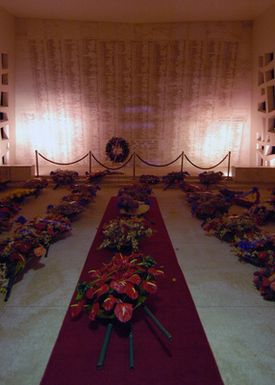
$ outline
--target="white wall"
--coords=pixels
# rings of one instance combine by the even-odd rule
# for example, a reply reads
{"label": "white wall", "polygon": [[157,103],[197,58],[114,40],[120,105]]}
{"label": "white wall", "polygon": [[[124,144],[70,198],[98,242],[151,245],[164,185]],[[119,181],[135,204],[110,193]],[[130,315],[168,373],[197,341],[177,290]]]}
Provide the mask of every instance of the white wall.
{"label": "white wall", "polygon": [[269,52],[275,51],[275,5],[257,18],[254,23],[253,30],[253,66],[252,109],[252,128],[251,133],[252,137],[251,144],[251,163],[255,165],[256,157],[255,158],[256,137],[257,127],[261,126],[262,123],[260,115],[257,111],[257,104],[259,97],[259,90],[257,85],[258,79],[258,60],[259,56],[263,55]]}
{"label": "white wall", "polygon": [[9,114],[10,144],[10,161],[12,164],[14,157],[14,152],[13,143],[15,143],[15,93],[15,83],[14,79],[15,71],[15,18],[0,7],[0,53],[8,53],[9,69]]}

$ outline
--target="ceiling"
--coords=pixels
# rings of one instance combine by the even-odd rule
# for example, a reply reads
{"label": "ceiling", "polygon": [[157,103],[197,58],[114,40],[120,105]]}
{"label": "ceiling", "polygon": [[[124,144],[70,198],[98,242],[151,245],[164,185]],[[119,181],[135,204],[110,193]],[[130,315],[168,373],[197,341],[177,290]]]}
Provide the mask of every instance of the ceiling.
{"label": "ceiling", "polygon": [[222,21],[245,20],[253,20],[270,7],[275,4],[275,0],[0,0],[0,7],[17,17],[77,20],[82,20],[104,22],[149,23],[162,22],[201,21]]}

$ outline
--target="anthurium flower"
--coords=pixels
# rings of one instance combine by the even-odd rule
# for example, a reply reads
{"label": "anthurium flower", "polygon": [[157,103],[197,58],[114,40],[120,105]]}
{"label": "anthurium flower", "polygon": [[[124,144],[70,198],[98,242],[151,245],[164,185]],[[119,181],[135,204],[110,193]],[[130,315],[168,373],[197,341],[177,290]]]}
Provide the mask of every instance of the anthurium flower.
{"label": "anthurium flower", "polygon": [[125,292],[125,288],[127,284],[128,283],[124,280],[120,280],[118,281],[111,281],[110,286],[113,289],[119,293],[123,293]]}
{"label": "anthurium flower", "polygon": [[129,283],[128,283],[125,288],[125,289],[124,293],[128,295],[127,296],[134,300],[138,298],[139,295],[137,291],[133,285]]}
{"label": "anthurium flower", "polygon": [[104,310],[108,311],[112,310],[114,306],[117,302],[117,300],[114,296],[110,295],[110,296],[106,298],[103,302],[103,306]]}
{"label": "anthurium flower", "polygon": [[76,318],[80,315],[84,307],[85,302],[86,301],[82,300],[81,301],[75,304],[71,305],[70,310],[70,314],[71,318],[75,319]]}
{"label": "anthurium flower", "polygon": [[106,284],[104,284],[101,286],[96,290],[95,290],[94,294],[95,294],[97,298],[103,295],[104,294],[106,294],[109,290],[109,286]]}
{"label": "anthurium flower", "polygon": [[91,321],[95,320],[95,319],[100,308],[100,306],[98,302],[97,302],[93,304],[91,310],[89,314],[89,318]]}
{"label": "anthurium flower", "polygon": [[160,276],[164,274],[164,272],[162,270],[158,269],[151,267],[153,268],[150,268],[148,269],[148,273],[154,276]]}
{"label": "anthurium flower", "polygon": [[128,282],[131,282],[133,284],[139,285],[141,281],[141,279],[139,275],[137,274],[133,274],[128,280]]}
{"label": "anthurium flower", "polygon": [[143,281],[141,285],[141,288],[145,291],[151,294],[155,293],[157,290],[157,286],[155,282],[149,281]]}
{"label": "anthurium flower", "polygon": [[133,308],[132,304],[121,302],[122,303],[118,303],[115,307],[114,312],[119,321],[124,323],[129,321],[132,318]]}
{"label": "anthurium flower", "polygon": [[86,298],[91,299],[92,299],[93,295],[94,297],[95,291],[93,287],[90,287],[85,293]]}

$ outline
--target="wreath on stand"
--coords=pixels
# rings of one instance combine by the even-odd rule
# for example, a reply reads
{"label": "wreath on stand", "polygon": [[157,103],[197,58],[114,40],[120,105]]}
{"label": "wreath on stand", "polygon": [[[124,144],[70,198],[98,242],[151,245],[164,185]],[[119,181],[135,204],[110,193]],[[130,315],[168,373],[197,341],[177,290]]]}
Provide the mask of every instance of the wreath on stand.
{"label": "wreath on stand", "polygon": [[124,162],[127,158],[129,154],[129,146],[128,142],[124,139],[120,137],[112,137],[108,142],[106,145],[106,154],[109,159],[113,162],[115,163],[119,163]]}

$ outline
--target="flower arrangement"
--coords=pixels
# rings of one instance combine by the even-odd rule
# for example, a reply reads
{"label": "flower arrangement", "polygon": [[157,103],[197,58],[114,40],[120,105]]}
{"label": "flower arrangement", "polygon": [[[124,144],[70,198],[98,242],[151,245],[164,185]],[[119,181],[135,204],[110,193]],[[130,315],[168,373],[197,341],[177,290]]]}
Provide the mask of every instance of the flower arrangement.
{"label": "flower arrangement", "polygon": [[152,189],[150,186],[142,184],[132,184],[134,185],[130,185],[122,187],[118,192],[118,196],[125,195],[127,195],[131,197],[135,200],[141,202],[147,203],[148,204],[150,200],[150,196],[152,191]]}
{"label": "flower arrangement", "polygon": [[133,251],[137,251],[139,247],[139,241],[145,237],[150,237],[152,234],[152,230],[147,224],[145,220],[140,218],[117,218],[110,221],[103,226],[103,240],[99,248],[107,248],[112,250],[123,251],[129,250]]}
{"label": "flower arrangement", "polygon": [[205,221],[209,219],[212,219],[216,217],[219,217],[227,213],[230,207],[230,203],[227,202],[223,197],[217,196],[207,201],[203,202],[196,207],[195,213],[196,217]]}
{"label": "flower arrangement", "polygon": [[111,172],[108,170],[102,170],[104,171],[99,171],[91,173],[86,172],[85,175],[88,183],[99,183],[102,179],[105,176],[110,174]]}
{"label": "flower arrangement", "polygon": [[72,228],[70,220],[66,217],[61,215],[54,214],[50,214],[43,218],[37,217],[30,221],[25,227],[32,228],[35,232],[38,237],[44,239],[43,243],[46,247],[47,244],[53,243],[62,238],[70,233]]}
{"label": "flower arrangement", "polygon": [[71,187],[72,194],[73,193],[81,193],[89,195],[91,197],[95,197],[97,193],[98,190],[100,190],[100,186],[90,183],[85,183],[81,184],[73,184]]}
{"label": "flower arrangement", "polygon": [[7,200],[4,200],[0,201],[0,233],[5,231],[9,231],[11,227],[12,223],[11,222],[11,218],[18,213],[20,209],[18,205],[11,201]]}
{"label": "flower arrangement", "polygon": [[74,192],[70,194],[63,197],[62,200],[62,201],[67,202],[76,202],[80,204],[82,206],[86,206],[91,202],[92,198],[88,193],[78,192]]}
{"label": "flower arrangement", "polygon": [[225,215],[219,218],[215,218],[207,222],[203,226],[204,230],[222,240],[228,242],[237,242],[240,240],[260,234],[260,231],[256,225],[255,221],[251,217],[244,215]]}
{"label": "flower arrangement", "polygon": [[248,238],[237,242],[234,246],[234,252],[238,257],[240,261],[246,262],[259,267],[270,266],[275,265],[275,236],[266,235],[261,233]]}
{"label": "flower arrangement", "polygon": [[153,175],[144,175],[146,174],[139,176],[139,182],[143,184],[147,184],[154,185],[159,184],[161,180],[160,177]]}
{"label": "flower arrangement", "polygon": [[220,194],[215,194],[210,192],[204,191],[199,191],[195,190],[187,193],[186,198],[191,207],[192,215],[194,215],[199,219],[206,221],[206,220],[216,218],[214,217],[219,217],[227,213],[230,207],[230,202]]}
{"label": "flower arrangement", "polygon": [[135,309],[145,302],[145,301],[150,294],[154,294],[157,290],[156,278],[164,274],[162,270],[156,268],[156,263],[150,256],[146,256],[142,254],[131,254],[127,256],[117,253],[113,257],[110,263],[104,265],[99,269],[89,271],[90,276],[90,280],[86,282],[79,282],[77,289],[76,303],[71,305],[70,312],[72,318],[76,318],[84,311],[89,314],[89,318],[92,322],[97,318],[110,319],[114,319],[120,322],[125,323],[131,320]]}
{"label": "flower arrangement", "polygon": [[208,172],[206,171],[199,174],[199,180],[201,184],[208,186],[211,184],[216,184],[222,181],[223,173],[221,172],[216,172],[210,171]]}
{"label": "flower arrangement", "polygon": [[[223,188],[219,190],[222,195],[231,202],[232,205],[237,205],[242,207],[249,208],[260,203],[260,193],[258,188],[257,187],[253,187],[253,188],[246,192],[242,191],[237,191],[231,190],[227,188]],[[249,199],[243,199],[249,196],[253,196],[254,200]]]}
{"label": "flower arrangement", "polygon": [[50,172],[50,175],[55,185],[54,189],[61,185],[69,185],[74,184],[79,175],[77,172],[69,170],[63,170],[59,169],[59,170]]}
{"label": "flower arrangement", "polygon": [[260,226],[272,221],[275,221],[275,207],[268,203],[264,203],[266,204],[260,204],[253,206],[249,209],[248,214],[249,215],[255,219],[256,223]]}
{"label": "flower arrangement", "polygon": [[139,204],[137,200],[136,200],[131,196],[125,193],[120,195],[119,195],[117,199],[117,204],[119,208],[124,210],[129,213],[130,212],[131,212],[139,207]]}
{"label": "flower arrangement", "polygon": [[65,202],[55,206],[53,205],[48,205],[47,209],[47,213],[59,215],[64,216],[70,219],[71,220],[75,220],[78,216],[79,214],[83,212],[84,208],[79,202],[73,201],[69,201],[71,202]]}
{"label": "flower arrangement", "polygon": [[267,266],[263,268],[259,269],[259,271],[254,272],[254,274],[253,281],[255,286],[259,291],[265,300],[275,301],[275,267],[274,265],[272,266]]}
{"label": "flower arrangement", "polygon": [[25,199],[26,198],[33,195],[36,195],[36,189],[30,188],[21,188],[13,191],[7,195],[4,196],[4,201],[12,202],[17,203],[22,203]]}
{"label": "flower arrangement", "polygon": [[1,293],[5,295],[5,302],[8,298],[13,284],[18,277],[19,273],[23,273],[26,266],[33,258],[39,258],[46,254],[46,250],[41,241],[31,229],[22,229],[21,231],[15,234],[12,238],[8,238],[1,242],[0,245],[1,284],[0,289]]}
{"label": "flower arrangement", "polygon": [[115,163],[119,163],[124,162],[127,158],[129,154],[129,146],[128,142],[124,139],[120,137],[113,137],[107,142],[105,151],[107,156],[111,161]]}
{"label": "flower arrangement", "polygon": [[47,179],[43,178],[35,178],[28,180],[25,183],[24,181],[23,187],[26,188],[40,190],[47,187],[48,186],[48,182]]}
{"label": "flower arrangement", "polygon": [[162,181],[165,187],[164,188],[165,190],[172,186],[173,185],[179,185],[183,183],[185,178],[185,177],[189,175],[189,173],[185,171],[181,172],[173,172],[169,173],[165,176],[162,177]]}

